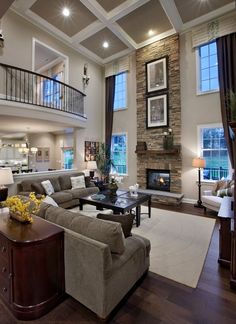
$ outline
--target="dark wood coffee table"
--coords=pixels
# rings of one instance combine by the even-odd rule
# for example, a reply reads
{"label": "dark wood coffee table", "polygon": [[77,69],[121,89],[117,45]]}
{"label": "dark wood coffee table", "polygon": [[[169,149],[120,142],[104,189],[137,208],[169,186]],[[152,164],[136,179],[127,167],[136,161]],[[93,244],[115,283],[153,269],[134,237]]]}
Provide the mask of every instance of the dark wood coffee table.
{"label": "dark wood coffee table", "polygon": [[151,195],[149,194],[138,193],[137,197],[132,197],[129,192],[121,190],[117,190],[117,196],[113,197],[106,193],[101,192],[98,194],[104,194],[104,199],[97,199],[95,195],[91,195],[84,197],[80,197],[80,210],[83,210],[83,205],[88,204],[96,206],[98,210],[102,210],[103,208],[112,209],[115,214],[124,214],[131,211],[134,207],[136,210],[135,214],[136,220],[136,226],[138,227],[140,224],[141,204],[148,202],[148,213],[149,219],[151,216]]}

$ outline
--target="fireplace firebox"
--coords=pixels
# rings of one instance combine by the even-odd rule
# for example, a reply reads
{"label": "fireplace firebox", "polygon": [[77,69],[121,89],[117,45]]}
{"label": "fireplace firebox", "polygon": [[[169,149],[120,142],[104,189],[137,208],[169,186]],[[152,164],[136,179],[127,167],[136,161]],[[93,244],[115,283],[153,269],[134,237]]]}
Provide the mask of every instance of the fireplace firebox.
{"label": "fireplace firebox", "polygon": [[147,189],[157,190],[166,191],[170,191],[170,170],[154,169],[146,169],[147,175]]}

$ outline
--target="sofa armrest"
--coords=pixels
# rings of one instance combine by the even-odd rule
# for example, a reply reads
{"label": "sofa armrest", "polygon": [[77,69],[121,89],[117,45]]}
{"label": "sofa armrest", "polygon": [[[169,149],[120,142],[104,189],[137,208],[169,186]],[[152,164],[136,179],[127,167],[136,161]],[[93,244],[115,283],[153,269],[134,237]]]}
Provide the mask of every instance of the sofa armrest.
{"label": "sofa armrest", "polygon": [[212,191],[213,190],[204,190],[203,193],[204,196],[213,196]]}
{"label": "sofa armrest", "polygon": [[64,228],[65,232],[65,283],[66,293],[67,293],[89,308],[96,312],[94,308],[94,302],[103,299],[105,280],[110,275],[112,267],[112,262],[111,253],[108,245],[94,240]]}

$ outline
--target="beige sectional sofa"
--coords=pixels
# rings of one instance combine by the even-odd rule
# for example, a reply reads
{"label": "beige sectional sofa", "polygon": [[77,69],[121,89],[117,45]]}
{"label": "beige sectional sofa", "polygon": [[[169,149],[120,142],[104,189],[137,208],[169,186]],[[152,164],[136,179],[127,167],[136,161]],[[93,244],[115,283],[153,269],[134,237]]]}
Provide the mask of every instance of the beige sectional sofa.
{"label": "beige sectional sofa", "polygon": [[66,292],[94,312],[101,318],[106,318],[132,287],[143,275],[149,269],[149,260],[150,244],[149,240],[137,235],[133,235],[125,238],[122,231],[121,224],[82,215],[79,213],[73,213],[67,210],[58,207],[42,204],[39,216],[64,228],[65,232],[65,282]]}
{"label": "beige sectional sofa", "polygon": [[70,177],[74,177],[85,174],[81,172],[74,172],[72,173],[66,174],[58,176],[48,176],[28,179],[23,181],[17,185],[17,190],[18,194],[23,195],[27,195],[32,191],[38,194],[46,194],[41,184],[41,182],[46,180],[50,180],[55,191],[51,196],[56,202],[60,207],[67,208],[71,208],[79,205],[79,198],[83,196],[87,196],[88,195],[97,193],[100,190],[91,182],[89,177],[85,177],[86,188],[76,189],[72,189],[71,181]]}

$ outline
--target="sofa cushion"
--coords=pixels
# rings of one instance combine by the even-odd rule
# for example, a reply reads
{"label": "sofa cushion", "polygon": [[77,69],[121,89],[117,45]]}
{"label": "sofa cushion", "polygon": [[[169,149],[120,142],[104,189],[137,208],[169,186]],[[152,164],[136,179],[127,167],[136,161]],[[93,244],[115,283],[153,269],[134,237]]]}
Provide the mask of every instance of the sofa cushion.
{"label": "sofa cushion", "polygon": [[125,249],[125,242],[123,232],[120,224],[115,222],[105,221],[95,218],[84,216],[78,213],[73,213],[62,208],[58,207],[51,206],[46,209],[45,218],[47,220],[69,229],[90,238],[101,242],[108,245],[112,253],[122,254]]}
{"label": "sofa cushion", "polygon": [[222,198],[221,197],[213,196],[202,196],[202,200],[203,204],[205,204],[213,206],[217,208],[221,208],[220,207],[222,201]]}
{"label": "sofa cushion", "polygon": [[75,189],[65,190],[65,192],[70,193],[72,195],[73,199],[87,196],[93,194],[97,193],[100,190],[96,187],[91,187],[89,188],[79,189]]}
{"label": "sofa cushion", "polygon": [[50,195],[54,193],[55,192],[51,182],[50,180],[44,180],[46,181],[42,181],[41,184],[43,187],[47,195]]}
{"label": "sofa cushion", "polygon": [[74,177],[70,177],[71,181],[72,190],[73,189],[82,189],[86,187],[85,184],[85,179],[83,175],[79,175],[81,176]]}
{"label": "sofa cushion", "polygon": [[107,214],[99,213],[97,216],[98,219],[108,220],[113,222],[117,222],[121,224],[122,228],[125,238],[132,235],[131,232],[133,222],[135,215],[131,214],[121,215],[111,214]]}
{"label": "sofa cushion", "polygon": [[62,203],[67,202],[73,199],[71,194],[67,192],[63,191],[59,192],[56,192],[51,195],[51,197],[55,200],[57,204],[61,204]]}
{"label": "sofa cushion", "polygon": [[43,201],[43,203],[44,203],[54,206],[58,207],[58,205],[54,199],[50,196],[46,196]]}
{"label": "sofa cushion", "polygon": [[59,184],[59,179],[56,177],[52,177],[54,178],[49,178],[49,179],[51,182],[55,192],[57,192],[61,191],[60,182]]}
{"label": "sofa cushion", "polygon": [[31,186],[33,192],[35,192],[37,194],[45,195],[46,193],[42,185],[40,184],[42,183],[34,182],[33,182]]}

